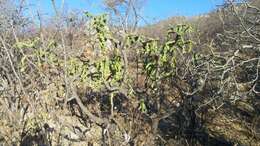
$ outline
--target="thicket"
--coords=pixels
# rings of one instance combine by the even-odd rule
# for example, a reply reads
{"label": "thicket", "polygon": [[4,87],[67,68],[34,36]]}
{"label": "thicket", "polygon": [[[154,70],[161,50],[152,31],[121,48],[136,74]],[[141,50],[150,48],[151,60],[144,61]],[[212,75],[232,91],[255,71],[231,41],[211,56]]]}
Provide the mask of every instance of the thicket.
{"label": "thicket", "polygon": [[[5,145],[141,145],[259,145],[260,121],[259,117],[260,107],[259,99],[260,85],[259,81],[260,55],[260,38],[259,29],[260,11],[259,6],[253,3],[239,3],[227,2],[218,11],[211,14],[218,17],[207,17],[202,19],[209,23],[214,18],[218,18],[219,22],[215,30],[203,30],[198,23],[173,24],[161,38],[151,38],[134,32],[134,26],[129,29],[126,24],[122,29],[109,24],[108,15],[100,15],[96,16],[86,12],[82,21],[74,23],[72,18],[65,18],[65,23],[58,23],[57,28],[53,28],[52,36],[42,26],[36,34],[26,34],[25,30],[30,26],[27,19],[22,19],[16,24],[17,19],[1,11],[1,16],[8,17],[7,21],[1,21],[0,52],[0,118],[0,142]],[[84,34],[76,35],[75,25],[84,23]],[[17,15],[22,15],[22,6],[20,11],[12,10]],[[56,21],[64,21],[58,17]],[[206,36],[206,40],[199,40]]]}

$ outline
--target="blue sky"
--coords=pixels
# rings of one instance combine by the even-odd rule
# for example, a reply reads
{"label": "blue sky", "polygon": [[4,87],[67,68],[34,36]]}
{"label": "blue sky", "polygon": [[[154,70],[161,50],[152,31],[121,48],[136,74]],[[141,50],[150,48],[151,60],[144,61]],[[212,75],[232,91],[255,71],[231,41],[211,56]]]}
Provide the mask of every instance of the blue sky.
{"label": "blue sky", "polygon": [[[201,14],[206,13],[216,8],[216,5],[222,4],[223,0],[146,0],[145,4],[141,12],[141,14],[148,22],[152,22],[162,20],[177,15],[192,16]],[[104,9],[102,5],[102,0],[64,0],[66,9],[70,11],[70,10],[74,10],[89,11],[96,14],[96,13],[100,13],[104,12]],[[53,11],[51,3],[51,0],[28,0],[27,2],[33,6],[35,6],[34,8],[40,9],[41,12],[46,15],[53,15]],[[56,0],[57,6],[60,7],[63,0]]]}

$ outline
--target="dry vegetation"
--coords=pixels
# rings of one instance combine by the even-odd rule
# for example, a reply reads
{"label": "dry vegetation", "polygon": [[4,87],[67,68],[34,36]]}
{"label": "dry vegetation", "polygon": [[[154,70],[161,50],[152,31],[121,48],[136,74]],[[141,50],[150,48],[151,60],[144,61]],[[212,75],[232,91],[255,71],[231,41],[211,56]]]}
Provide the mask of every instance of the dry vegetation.
{"label": "dry vegetation", "polygon": [[236,3],[228,1],[217,10],[206,15],[190,18],[180,17],[142,28],[137,28],[137,22],[140,17],[137,10],[143,1],[135,1],[107,0],[106,4],[111,20],[105,15],[96,16],[88,13],[63,15],[56,7],[54,0],[52,0],[56,15],[48,24],[43,23],[40,14],[38,14],[39,24],[35,24],[25,13],[27,7],[25,1],[21,0],[15,5],[6,0],[0,0],[0,145],[86,145],[93,146],[104,145],[115,146],[119,145],[140,146],[164,145],[169,146],[183,145],[236,146],[260,146],[260,82],[259,78],[260,58],[260,5],[258,0],[245,3]]}

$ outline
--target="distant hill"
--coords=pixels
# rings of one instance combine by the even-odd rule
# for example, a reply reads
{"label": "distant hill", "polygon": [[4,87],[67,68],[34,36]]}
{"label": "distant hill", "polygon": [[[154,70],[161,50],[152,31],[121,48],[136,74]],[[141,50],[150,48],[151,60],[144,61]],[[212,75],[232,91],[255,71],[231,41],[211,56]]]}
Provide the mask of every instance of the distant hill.
{"label": "distant hill", "polygon": [[[188,24],[192,26],[196,29],[196,35],[199,35],[200,39],[204,41],[209,41],[216,38],[216,34],[219,33],[223,33],[224,30],[223,25],[221,13],[219,13],[219,11],[223,11],[225,9],[217,9],[212,11],[207,14],[204,14],[196,16],[189,17],[181,16],[174,16],[165,20],[160,21],[154,24],[149,25],[139,28],[139,33],[140,33],[153,38],[162,38],[166,33],[168,27],[169,29],[169,26],[173,26],[179,24]],[[251,4],[254,6],[260,6],[260,0],[248,0],[249,4]],[[233,21],[234,17],[232,16],[228,16],[230,20],[227,21],[231,22]],[[221,6],[218,7],[221,8]]]}
{"label": "distant hill", "polygon": [[154,38],[162,38],[165,34],[167,30],[167,29],[170,25],[181,24],[185,23],[187,22],[187,18],[183,16],[179,16],[175,17],[172,17],[168,19],[164,20],[162,20],[154,24],[147,25],[143,27],[140,28],[138,32],[147,36]]}
{"label": "distant hill", "polygon": [[160,21],[157,23],[139,28],[139,33],[154,38],[163,38],[167,32],[167,29],[171,26],[177,25],[180,24],[187,24],[192,25],[196,32],[196,35],[203,36],[203,38],[207,40],[206,38],[212,38],[217,31],[221,31],[221,23],[220,19],[218,15],[215,11],[209,12],[211,13],[195,16],[190,17],[180,16],[175,16],[165,20]]}

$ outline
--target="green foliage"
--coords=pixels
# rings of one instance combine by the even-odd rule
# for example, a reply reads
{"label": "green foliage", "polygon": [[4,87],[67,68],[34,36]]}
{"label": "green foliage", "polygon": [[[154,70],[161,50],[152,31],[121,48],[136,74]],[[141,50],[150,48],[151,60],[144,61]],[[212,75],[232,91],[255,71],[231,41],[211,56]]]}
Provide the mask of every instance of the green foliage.
{"label": "green foliage", "polygon": [[[88,82],[90,86],[97,90],[103,88],[105,84],[106,85],[115,86],[119,86],[119,84],[118,83],[122,81],[123,77],[123,63],[122,58],[119,54],[118,51],[119,52],[118,48],[115,48],[113,52],[109,52],[107,48],[112,46],[107,46],[107,42],[115,40],[111,37],[111,33],[108,28],[107,20],[107,16],[105,15],[96,16],[92,15],[89,13],[85,13],[86,16],[90,18],[90,24],[91,28],[95,31],[95,35],[97,38],[97,43],[101,50],[100,57],[96,60],[94,60],[90,62],[83,62],[77,58],[73,57],[70,57],[67,62],[67,72],[70,77],[80,77],[78,78],[80,82]],[[61,63],[64,65],[64,62]]]}
{"label": "green foliage", "polygon": [[76,76],[80,74],[81,74],[83,67],[83,62],[82,62],[77,58],[71,58],[68,60],[68,64],[67,73],[72,76]]}
{"label": "green foliage", "polygon": [[121,80],[122,80],[123,72],[123,66],[121,56],[117,55],[113,56],[110,62],[109,66],[111,73],[111,75],[114,81],[117,82]]}
{"label": "green foliage", "polygon": [[123,67],[121,57],[117,55],[116,55],[111,58],[112,59],[106,58],[100,61],[95,62],[95,66],[97,71],[95,76],[97,80],[100,79],[107,81],[110,81],[111,83],[115,83],[120,81],[122,79]]}
{"label": "green foliage", "polygon": [[37,46],[38,43],[39,45],[40,39],[40,38],[37,37],[31,40],[30,39],[28,40],[18,42],[14,44],[14,47],[18,49],[34,48],[38,47]]}
{"label": "green foliage", "polygon": [[127,46],[131,46],[141,42],[141,48],[138,53],[141,55],[141,60],[143,67],[142,69],[144,74],[148,77],[148,83],[151,88],[156,89],[156,83],[161,80],[175,75],[176,64],[178,63],[178,58],[188,53],[192,53],[192,46],[193,42],[189,39],[188,40],[189,35],[192,31],[192,27],[187,25],[177,25],[177,26],[169,28],[166,38],[166,41],[162,43],[158,40],[152,39],[148,39],[142,36],[132,35],[127,36]]}
{"label": "green foliage", "polygon": [[27,67],[27,63],[26,58],[27,60],[27,55],[24,55],[21,60],[20,65],[20,70],[21,72],[25,72],[25,71]]}
{"label": "green foliage", "polygon": [[[141,51],[143,66],[143,70],[146,75],[151,82],[150,83],[150,87],[154,88],[155,90],[155,84],[159,81],[168,77],[174,76],[178,57],[182,56],[187,53],[191,53],[192,45],[192,41],[187,38],[187,34],[191,32],[192,30],[193,29],[189,26],[185,25],[176,25],[178,26],[169,28],[167,36],[167,40],[163,44],[159,45],[160,41],[152,39],[146,40],[141,40],[142,46],[142,51]],[[172,35],[175,35],[175,38],[172,38]],[[135,39],[138,40],[140,39]]]}
{"label": "green foliage", "polygon": [[111,48],[111,46],[107,46],[108,42],[109,41],[114,44],[116,43],[112,41],[116,40],[110,35],[111,33],[109,30],[107,22],[107,15],[94,16],[88,13],[86,13],[87,16],[91,18],[91,25],[94,30],[95,30],[98,42],[98,45],[101,49],[101,58],[94,62],[95,71],[92,75],[92,79],[94,79],[94,82],[104,84],[108,83],[110,85],[115,86],[119,86],[116,84],[122,80],[123,72],[123,66],[122,59],[120,55],[118,55],[118,48],[114,48],[114,50],[110,56],[112,57],[109,57],[108,47],[109,48]]}
{"label": "green foliage", "polygon": [[176,27],[172,27],[168,29],[168,34],[167,36],[169,41],[171,41],[171,38],[169,37],[173,34],[176,34],[176,39],[172,41],[174,41],[174,45],[175,45],[180,48],[182,49],[183,53],[187,53],[191,52],[192,47],[192,43],[194,43],[190,40],[189,39],[185,39],[189,33],[193,32],[193,28],[191,26],[187,25],[177,25]]}
{"label": "green foliage", "polygon": [[14,48],[17,48],[21,53],[21,57],[20,61],[19,68],[21,72],[25,72],[30,66],[30,64],[29,62],[33,63],[37,63],[35,64],[39,69],[45,63],[50,65],[53,66],[58,66],[62,64],[62,60],[59,59],[55,53],[49,50],[49,47],[52,47],[55,43],[54,41],[50,41],[49,45],[48,46],[48,50],[43,50],[40,45],[40,40],[37,36],[36,38],[30,40],[30,39],[23,41],[17,42],[14,46]]}
{"label": "green foliage", "polygon": [[145,102],[145,101],[146,100],[142,99],[141,98],[140,103],[139,110],[140,108],[141,112],[146,113],[147,112],[147,108]]}
{"label": "green foliage", "polygon": [[104,53],[106,53],[106,46],[107,48],[106,44],[107,40],[111,39],[111,38],[108,26],[107,24],[108,20],[107,20],[108,18],[106,14],[101,15],[97,16],[94,16],[87,12],[85,14],[87,17],[91,18],[91,27],[96,31],[96,35],[99,42],[99,46]]}
{"label": "green foliage", "polygon": [[[68,57],[65,64],[65,60],[54,53],[50,51],[50,49],[45,50],[41,49],[33,49],[38,43],[37,39],[30,41],[21,42],[15,45],[20,49],[32,48],[32,54],[22,56],[20,70],[23,72],[29,67],[27,60],[32,59],[36,61],[39,67],[44,63],[58,68],[59,67],[65,68],[66,64],[66,72],[69,77],[75,79],[75,82],[79,82],[87,84],[95,90],[98,90],[110,87],[118,89],[128,87],[127,92],[132,93],[134,92],[130,85],[122,87],[122,83],[125,80],[129,80],[130,76],[126,76],[125,71],[126,65],[124,59],[119,46],[122,46],[117,42],[125,42],[125,47],[130,48],[140,43],[141,48],[137,51],[141,57],[142,71],[147,77],[146,81],[149,88],[156,92],[159,87],[158,84],[163,80],[167,80],[174,76],[176,71],[176,67],[180,57],[186,54],[191,54],[192,42],[188,39],[188,35],[192,30],[191,26],[183,25],[179,25],[169,28],[165,43],[158,40],[146,38],[140,35],[129,35],[124,37],[120,41],[113,38],[107,24],[107,15],[94,16],[88,13],[84,13],[90,18],[90,25],[94,32],[96,39],[96,45],[100,47],[94,49],[100,49],[100,53],[98,58],[89,62],[84,62],[76,57]],[[140,102],[140,110],[143,112],[148,112],[143,98]],[[55,41],[51,41],[47,43],[49,48],[55,47]],[[109,94],[113,95],[114,90]],[[194,62],[196,61],[195,55]],[[175,38],[171,37],[175,35]]]}

